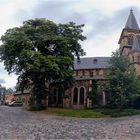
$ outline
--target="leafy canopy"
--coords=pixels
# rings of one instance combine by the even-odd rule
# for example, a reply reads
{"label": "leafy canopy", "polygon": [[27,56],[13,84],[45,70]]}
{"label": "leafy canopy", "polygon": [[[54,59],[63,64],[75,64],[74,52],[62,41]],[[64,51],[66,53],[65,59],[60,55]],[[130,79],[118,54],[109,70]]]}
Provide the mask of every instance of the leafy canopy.
{"label": "leafy canopy", "polygon": [[[10,73],[15,73],[19,75],[19,79],[21,84],[23,83],[23,87],[28,86],[29,78],[33,83],[36,88],[41,89],[45,88],[45,82],[57,83],[61,83],[66,87],[72,83],[73,77],[72,78],[73,70],[73,66],[74,56],[80,57],[85,54],[79,42],[86,39],[82,34],[83,31],[82,28],[85,25],[77,25],[72,22],[65,24],[57,24],[51,21],[44,19],[36,19],[32,20],[25,21],[21,27],[17,27],[7,30],[6,32],[1,38],[3,44],[0,47],[0,58],[4,63],[5,69]],[[43,83],[43,88],[42,86]]]}
{"label": "leafy canopy", "polygon": [[112,59],[111,57],[110,64],[111,64],[109,73],[107,75],[108,82],[107,84],[108,88],[108,92],[109,90],[111,94],[110,102],[112,106],[113,105],[120,107],[127,105],[129,103],[135,98],[140,95],[140,91],[139,84],[140,80],[138,75],[137,75],[135,70],[134,69],[133,65],[132,65],[127,57],[123,55],[120,55],[119,51],[117,51],[112,54]]}

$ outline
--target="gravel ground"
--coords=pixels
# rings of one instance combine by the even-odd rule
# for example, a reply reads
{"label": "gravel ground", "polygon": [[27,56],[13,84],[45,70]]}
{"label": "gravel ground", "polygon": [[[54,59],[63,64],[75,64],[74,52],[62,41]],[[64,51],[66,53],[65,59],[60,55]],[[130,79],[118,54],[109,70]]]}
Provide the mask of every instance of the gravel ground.
{"label": "gravel ground", "polygon": [[97,140],[140,140],[140,115],[129,117],[114,118],[92,119],[88,119],[68,118],[64,117],[48,116],[40,114],[23,111],[20,107],[16,107],[0,106],[0,140],[36,140],[57,139],[68,139]]}

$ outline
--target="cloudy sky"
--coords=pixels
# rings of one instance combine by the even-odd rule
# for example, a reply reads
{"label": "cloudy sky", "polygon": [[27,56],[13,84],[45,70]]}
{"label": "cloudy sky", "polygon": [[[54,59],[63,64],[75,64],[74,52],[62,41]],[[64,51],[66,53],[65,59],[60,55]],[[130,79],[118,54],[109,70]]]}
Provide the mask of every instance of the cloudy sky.
{"label": "cloudy sky", "polygon": [[[22,25],[22,22],[29,19],[38,18],[46,18],[53,21],[57,23],[66,23],[70,21],[74,21],[78,24],[85,24],[84,30],[84,34],[88,39],[82,43],[82,47],[85,51],[87,56],[110,56],[112,51],[118,49],[118,44],[119,37],[128,17],[130,9],[132,8],[136,17],[139,25],[140,23],[140,5],[138,0],[0,0],[0,36],[4,34],[7,29],[18,26]],[[15,86],[17,76],[13,74],[9,76],[3,68],[2,64],[0,64],[0,83],[8,88]]]}

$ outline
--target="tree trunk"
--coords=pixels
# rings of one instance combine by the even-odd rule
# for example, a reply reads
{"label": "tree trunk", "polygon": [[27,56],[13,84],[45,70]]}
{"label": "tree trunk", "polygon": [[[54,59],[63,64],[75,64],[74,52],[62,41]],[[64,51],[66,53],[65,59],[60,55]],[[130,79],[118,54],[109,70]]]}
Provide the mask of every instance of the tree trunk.
{"label": "tree trunk", "polygon": [[36,76],[36,77],[34,81],[33,94],[34,98],[35,96],[35,101],[33,106],[35,107],[35,110],[41,110],[46,109],[47,104],[46,103],[46,98],[47,96],[45,84],[45,78],[42,76],[40,79],[39,76],[41,75]]}

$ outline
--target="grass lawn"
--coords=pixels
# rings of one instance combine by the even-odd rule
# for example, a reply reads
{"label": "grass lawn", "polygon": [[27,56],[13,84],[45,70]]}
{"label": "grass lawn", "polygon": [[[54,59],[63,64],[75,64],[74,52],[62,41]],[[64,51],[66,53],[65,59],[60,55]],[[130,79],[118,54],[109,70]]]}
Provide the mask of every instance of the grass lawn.
{"label": "grass lawn", "polygon": [[102,109],[104,108],[98,109],[80,109],[82,110],[78,109],[71,109],[55,108],[49,108],[46,110],[40,111],[36,111],[34,112],[50,115],[62,116],[71,117],[86,118],[96,118],[111,117],[115,117],[128,116],[140,114],[140,110],[130,109],[124,109],[120,111],[119,109]]}

